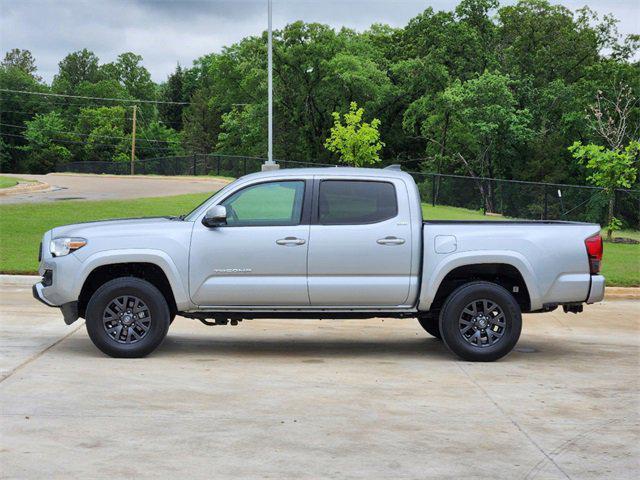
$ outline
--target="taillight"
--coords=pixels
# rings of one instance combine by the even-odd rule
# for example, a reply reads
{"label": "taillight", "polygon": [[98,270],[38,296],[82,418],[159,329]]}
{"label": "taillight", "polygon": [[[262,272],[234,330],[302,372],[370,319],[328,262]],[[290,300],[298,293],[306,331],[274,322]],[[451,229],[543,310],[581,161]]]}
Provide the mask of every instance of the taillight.
{"label": "taillight", "polygon": [[597,234],[593,236],[586,239],[585,242],[586,247],[589,261],[590,271],[591,274],[598,274],[600,270],[601,263],[603,255],[603,240],[600,234]]}

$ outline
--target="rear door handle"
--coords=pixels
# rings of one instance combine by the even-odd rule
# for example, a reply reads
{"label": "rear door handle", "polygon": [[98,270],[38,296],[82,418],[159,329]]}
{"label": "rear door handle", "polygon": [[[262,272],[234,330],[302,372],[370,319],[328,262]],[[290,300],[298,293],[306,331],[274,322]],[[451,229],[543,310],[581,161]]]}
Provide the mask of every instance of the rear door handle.
{"label": "rear door handle", "polygon": [[399,238],[392,236],[387,236],[387,237],[380,239],[377,240],[377,243],[381,245],[401,245],[405,243],[405,239]]}
{"label": "rear door handle", "polygon": [[302,245],[306,243],[307,242],[303,239],[295,237],[284,237],[286,238],[276,240],[276,244],[284,246],[289,246]]}

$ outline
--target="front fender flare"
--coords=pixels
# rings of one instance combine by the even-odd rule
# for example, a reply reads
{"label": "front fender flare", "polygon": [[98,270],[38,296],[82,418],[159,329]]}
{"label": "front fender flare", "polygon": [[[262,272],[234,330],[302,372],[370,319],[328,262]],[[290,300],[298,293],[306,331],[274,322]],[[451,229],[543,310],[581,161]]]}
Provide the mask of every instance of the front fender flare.
{"label": "front fender flare", "polygon": [[166,276],[171,287],[178,310],[186,310],[194,307],[188,295],[188,288],[178,268],[170,256],[164,251],[152,249],[120,249],[116,250],[108,250],[95,253],[83,261],[83,267],[78,273],[74,281],[75,289],[75,298],[79,297],[82,288],[86,280],[92,271],[99,267],[112,264],[133,263],[150,263],[160,267]]}

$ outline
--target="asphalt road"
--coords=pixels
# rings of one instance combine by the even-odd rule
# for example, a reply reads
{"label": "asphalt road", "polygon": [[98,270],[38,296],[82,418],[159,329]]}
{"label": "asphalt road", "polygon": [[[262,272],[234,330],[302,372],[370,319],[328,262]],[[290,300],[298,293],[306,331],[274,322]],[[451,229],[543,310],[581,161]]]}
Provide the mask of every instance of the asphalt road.
{"label": "asphalt road", "polygon": [[93,200],[124,199],[178,195],[189,193],[199,193],[214,192],[226,184],[227,180],[202,177],[181,177],[123,176],[56,174],[37,175],[19,174],[20,178],[36,180],[47,183],[52,187],[48,190],[11,195],[0,196],[0,204],[73,200]]}
{"label": "asphalt road", "polygon": [[32,300],[29,287],[0,285],[0,473],[3,478],[199,478],[352,479],[356,478],[547,479],[635,479],[640,465],[640,335],[640,302],[616,301],[587,307],[583,315],[556,313],[526,316],[523,334],[516,351],[498,363],[476,364],[455,360],[436,339],[431,338],[412,320],[248,320],[235,327],[206,327],[194,320],[177,318],[160,350],[145,359],[117,360],[106,357],[92,346],[81,322],[65,327],[59,313]]}

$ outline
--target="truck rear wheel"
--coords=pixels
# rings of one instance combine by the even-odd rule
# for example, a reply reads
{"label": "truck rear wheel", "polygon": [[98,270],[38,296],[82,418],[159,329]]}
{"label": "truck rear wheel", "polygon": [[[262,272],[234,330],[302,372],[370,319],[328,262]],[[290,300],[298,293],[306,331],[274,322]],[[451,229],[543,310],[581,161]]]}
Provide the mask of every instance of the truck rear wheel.
{"label": "truck rear wheel", "polygon": [[464,360],[473,361],[494,361],[508,354],[515,346],[521,333],[522,323],[520,307],[512,295],[501,286],[488,282],[478,281],[461,286],[448,297],[442,309],[439,323],[443,341],[450,350]]}
{"label": "truck rear wheel", "polygon": [[437,315],[435,316],[422,316],[417,318],[419,323],[424,330],[428,333],[434,337],[438,339],[442,339],[439,323],[439,319]]}
{"label": "truck rear wheel", "polygon": [[93,294],[88,303],[86,313],[86,327],[90,338],[101,351],[113,357],[126,358],[134,358],[146,356],[158,347],[166,336],[170,323],[170,312],[166,299],[156,287],[147,281],[133,277],[121,277],[106,282]]}

